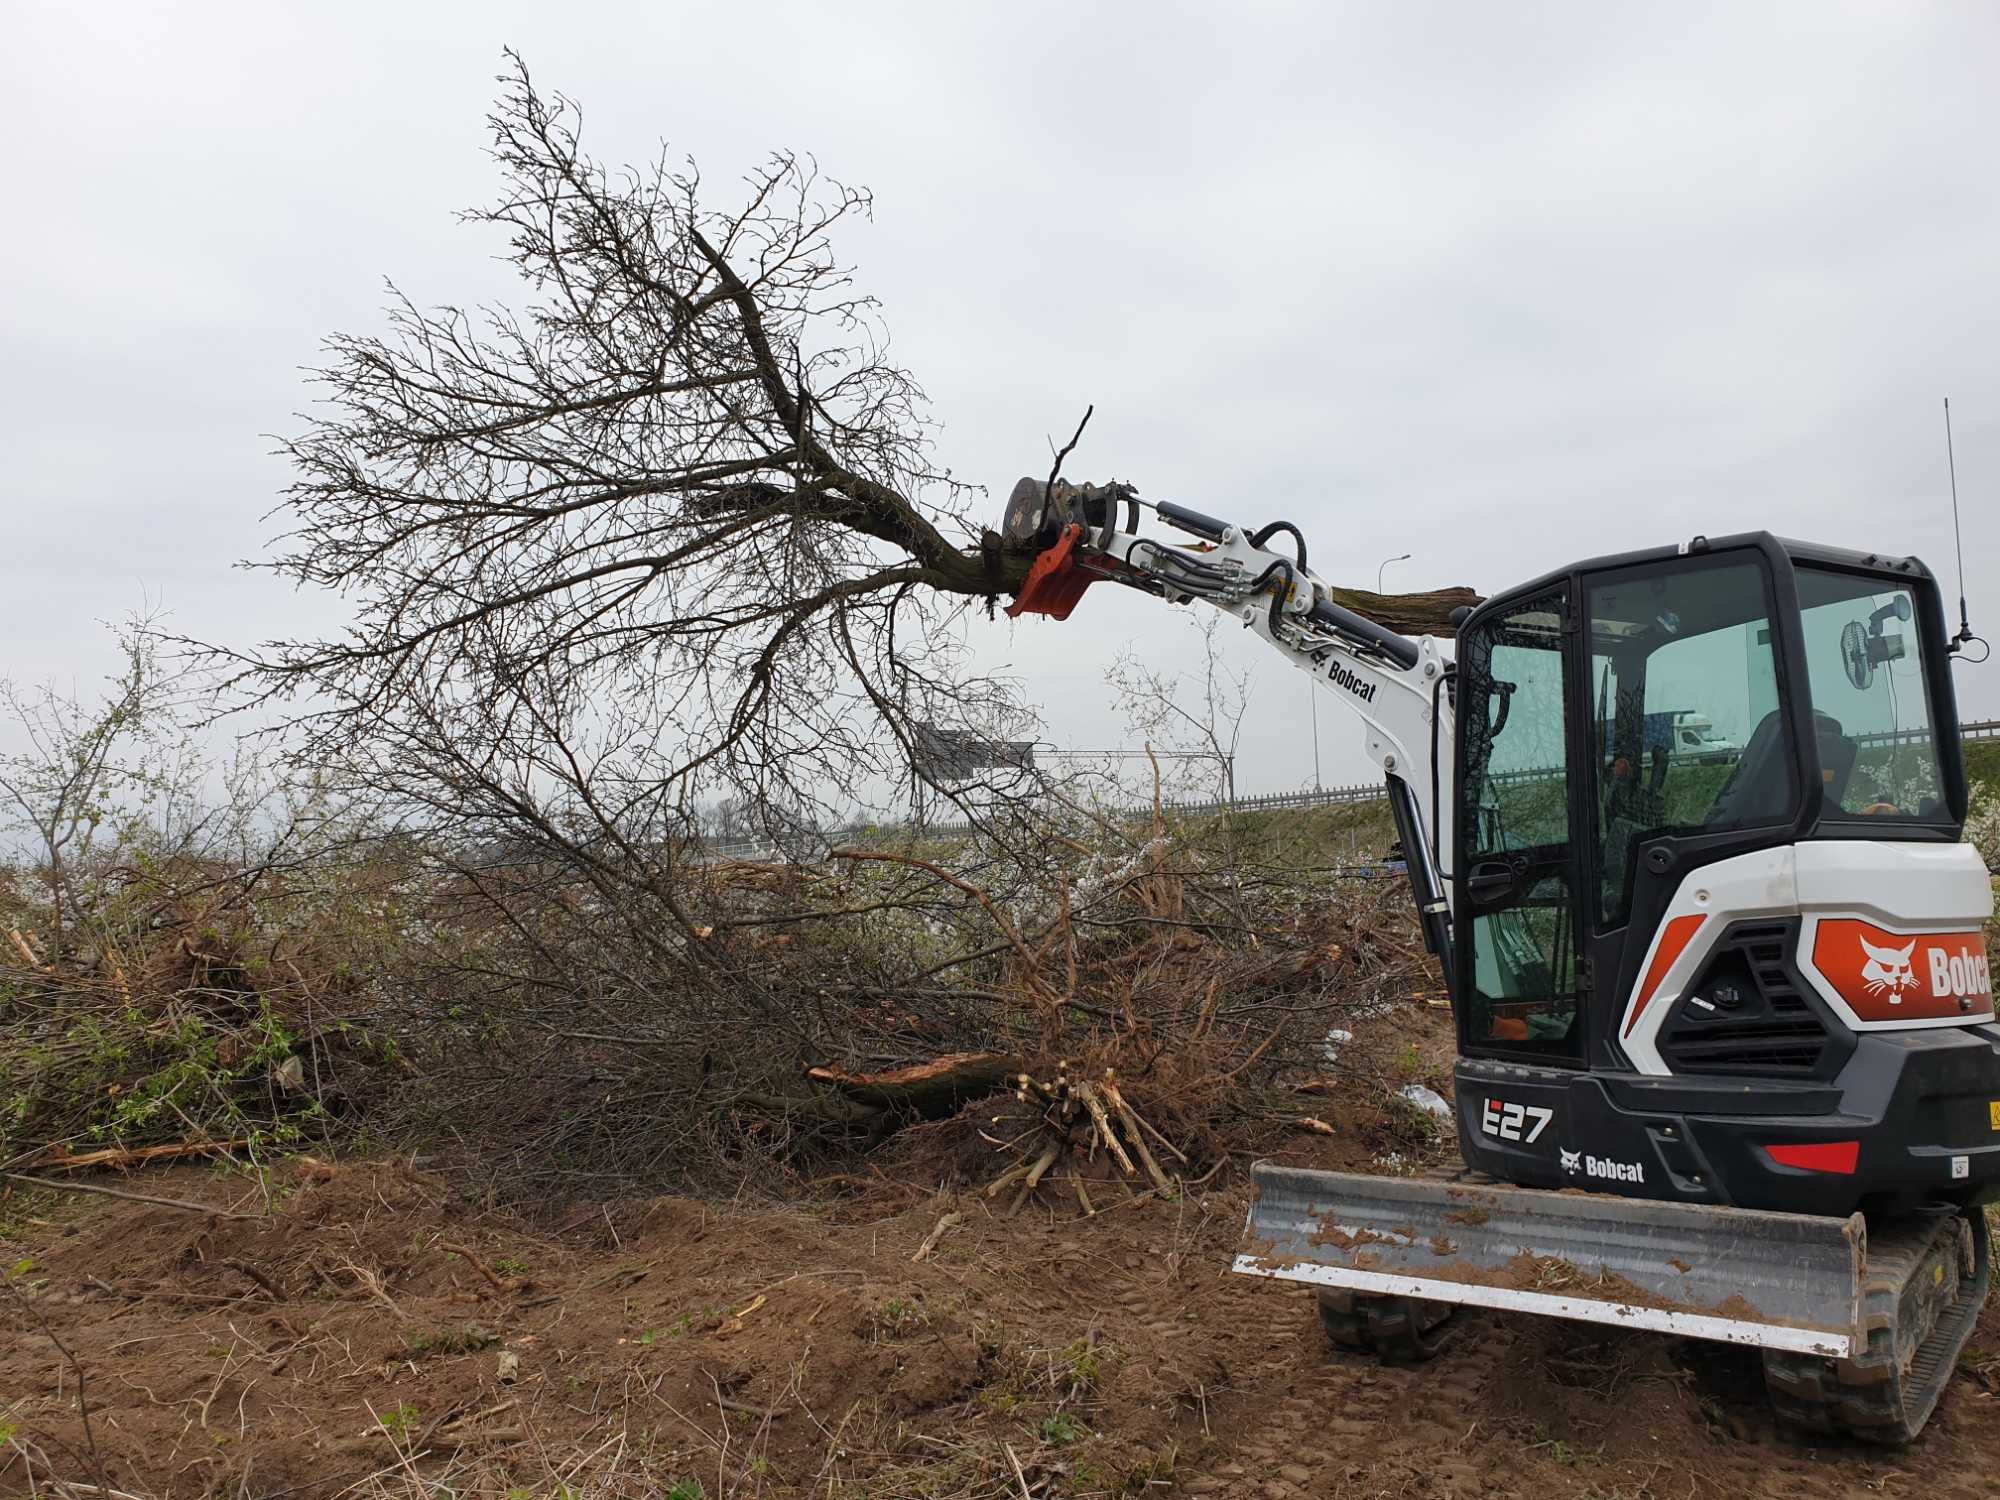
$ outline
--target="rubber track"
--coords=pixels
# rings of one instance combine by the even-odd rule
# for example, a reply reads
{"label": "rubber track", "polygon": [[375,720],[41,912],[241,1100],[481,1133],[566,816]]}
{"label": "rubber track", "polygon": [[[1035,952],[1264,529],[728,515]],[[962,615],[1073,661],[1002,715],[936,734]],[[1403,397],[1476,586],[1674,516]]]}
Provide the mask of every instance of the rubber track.
{"label": "rubber track", "polygon": [[1428,1360],[1441,1351],[1451,1334],[1453,1307],[1449,1304],[1408,1297],[1376,1296],[1323,1288],[1315,1293],[1319,1320],[1329,1340],[1339,1348],[1373,1354],[1388,1364],[1413,1364]]}
{"label": "rubber track", "polygon": [[[1960,1216],[1870,1238],[1859,1320],[1865,1342],[1859,1356],[1838,1360],[1766,1350],[1764,1356],[1766,1384],[1774,1410],[1782,1421],[1811,1433],[1849,1437],[1876,1444],[1901,1445],[1913,1441],[1929,1420],[1974,1329],[1990,1283],[1990,1249],[1982,1212]],[[1923,1279],[1941,1264],[1955,1272],[1943,1306],[1927,1295]],[[1960,1238],[1968,1226],[1975,1260],[1969,1276],[1960,1262]],[[1911,1322],[1935,1314],[1930,1331],[1917,1342]]]}

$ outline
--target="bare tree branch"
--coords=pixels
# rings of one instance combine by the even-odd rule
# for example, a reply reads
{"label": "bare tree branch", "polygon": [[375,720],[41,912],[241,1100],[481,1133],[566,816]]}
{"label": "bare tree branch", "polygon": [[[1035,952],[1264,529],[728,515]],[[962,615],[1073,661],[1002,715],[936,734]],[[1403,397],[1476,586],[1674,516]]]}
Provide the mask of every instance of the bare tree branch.
{"label": "bare tree branch", "polygon": [[[608,169],[583,152],[577,106],[538,88],[512,53],[488,127],[501,190],[465,220],[503,235],[526,294],[520,307],[424,308],[393,289],[384,333],[330,337],[316,405],[284,448],[297,473],[283,500],[287,527],[267,568],[351,601],[353,620],[342,634],[226,653],[251,701],[294,701],[302,756],[337,786],[387,796],[468,837],[523,834],[577,851],[590,842],[669,848],[700,800],[722,794],[792,827],[890,795],[906,773],[915,723],[948,723],[998,734],[1023,716],[1007,686],[968,670],[962,626],[969,604],[1018,589],[1032,558],[1008,549],[969,512],[975,495],[935,459],[924,392],[889,356],[874,304],[834,255],[836,232],[872,210],[869,194],[826,177],[812,159],[779,152],[746,178],[734,205],[720,207],[690,163]],[[1437,627],[1457,595],[1395,600],[1340,594],[1341,601],[1402,628]]]}

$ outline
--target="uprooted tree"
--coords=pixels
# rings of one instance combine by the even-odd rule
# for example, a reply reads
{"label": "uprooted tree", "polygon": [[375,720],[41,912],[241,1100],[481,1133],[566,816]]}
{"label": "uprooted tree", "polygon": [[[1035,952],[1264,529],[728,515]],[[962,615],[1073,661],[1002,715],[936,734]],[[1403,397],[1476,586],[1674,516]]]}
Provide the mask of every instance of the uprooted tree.
{"label": "uprooted tree", "polygon": [[[649,810],[683,806],[699,785],[729,785],[768,806],[820,807],[875,774],[901,775],[916,720],[997,726],[1010,716],[1005,693],[965,672],[956,625],[966,607],[1019,589],[1031,561],[971,518],[972,493],[935,460],[922,389],[886,357],[872,299],[856,290],[833,245],[841,222],[870,211],[869,194],[824,178],[809,160],[781,153],[751,176],[735,207],[714,209],[694,168],[605,169],[582,152],[576,107],[537,90],[516,58],[489,123],[503,190],[470,221],[504,231],[529,298],[523,310],[422,309],[398,295],[386,335],[333,337],[320,379],[325,400],[287,449],[298,469],[278,571],[353,600],[353,627],[338,639],[274,643],[253,662],[265,690],[311,694],[317,749],[347,763],[362,742],[394,750],[374,759],[396,787],[475,786],[510,820],[520,815],[517,783],[605,778],[586,819],[643,823]],[[1401,629],[1439,629],[1464,591],[1394,597],[1342,591],[1339,602]]]}
{"label": "uprooted tree", "polygon": [[[504,233],[526,294],[520,308],[424,308],[397,293],[384,333],[331,337],[317,405],[286,449],[296,468],[274,569],[351,604],[347,631],[228,655],[251,702],[293,701],[291,748],[327,795],[356,799],[416,835],[431,865],[399,992],[422,996],[435,1032],[425,1065],[481,1098],[517,1142],[592,1139],[600,1161],[669,1151],[657,1129],[631,1148],[616,1121],[671,1112],[693,1133],[761,1111],[770,1143],[803,1117],[845,1126],[854,1098],[800,1093],[809,1063],[859,1078],[887,1062],[980,1048],[1006,1063],[1060,1062],[1089,1023],[1124,1040],[1075,1053],[1101,1071],[1188,1041],[1185,1077],[1218,1088],[1274,1046],[1265,1017],[1214,1003],[1223,981],[1190,980],[1172,954],[1192,934],[1259,942],[1240,908],[1241,882],[1167,869],[1161,839],[1102,827],[1085,839],[1028,826],[1008,856],[950,874],[918,861],[881,866],[851,853],[828,871],[731,871],[682,857],[717,798],[751,812],[767,834],[813,829],[902,778],[929,725],[1005,736],[1023,713],[1005,685],[975,671],[964,646],[969,618],[1023,585],[1031,560],[973,519],[974,494],[937,461],[920,386],[887,358],[874,308],[835,255],[835,232],[871,202],[795,155],[776,155],[718,210],[693,167],[604,168],[583,153],[576,107],[538,90],[515,58],[490,121],[501,192],[469,220]],[[1439,631],[1466,591],[1394,597],[1336,590],[1340,603],[1396,628]],[[1061,1078],[1020,1092],[1057,1137],[1096,1119]],[[1316,936],[1280,913],[1281,943],[1252,957],[1314,987]]]}

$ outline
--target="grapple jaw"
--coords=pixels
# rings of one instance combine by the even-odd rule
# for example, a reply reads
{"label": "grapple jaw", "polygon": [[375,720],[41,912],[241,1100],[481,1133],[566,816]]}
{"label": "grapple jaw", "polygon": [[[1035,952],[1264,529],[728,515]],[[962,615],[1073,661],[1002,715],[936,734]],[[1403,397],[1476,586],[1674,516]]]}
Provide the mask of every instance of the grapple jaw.
{"label": "grapple jaw", "polygon": [[1006,608],[1006,613],[1015,619],[1024,614],[1046,614],[1058,620],[1066,619],[1086,589],[1099,576],[1083,570],[1075,564],[1075,548],[1085,532],[1082,526],[1073,523],[1066,526],[1054,544],[1037,555],[1015,601]]}
{"label": "grapple jaw", "polygon": [[1084,568],[1078,549],[1088,549],[1092,534],[1112,531],[1121,500],[1127,507],[1131,526],[1136,528],[1136,490],[1120,483],[1075,485],[1059,479],[1052,483],[1024,476],[1013,486],[1001,527],[1004,546],[1011,550],[1033,550],[1036,555],[1016,601],[1006,609],[1010,617],[1042,613],[1059,620],[1066,618],[1090,583],[1104,574]]}

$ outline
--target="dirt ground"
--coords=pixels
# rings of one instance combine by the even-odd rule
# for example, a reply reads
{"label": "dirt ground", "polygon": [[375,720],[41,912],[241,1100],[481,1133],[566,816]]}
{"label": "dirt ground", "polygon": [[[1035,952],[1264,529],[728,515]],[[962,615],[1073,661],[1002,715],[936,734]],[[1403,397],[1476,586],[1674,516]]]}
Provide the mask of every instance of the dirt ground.
{"label": "dirt ground", "polygon": [[[885,1177],[842,1203],[810,1211],[661,1199],[536,1220],[468,1203],[444,1181],[391,1162],[288,1166],[268,1196],[193,1167],[132,1176],[118,1186],[226,1206],[245,1217],[214,1219],[175,1208],[39,1193],[0,1204],[11,1283],[0,1309],[0,1494],[117,1492],[135,1496],[548,1495],[991,1497],[1113,1495],[1494,1497],[1991,1496],[2000,1490],[2000,1403],[1991,1384],[2000,1320],[1993,1308],[1924,1440],[1901,1454],[1796,1443],[1774,1432],[1754,1355],[1649,1336],[1474,1313],[1436,1362],[1407,1370],[1327,1351],[1302,1289],[1226,1274],[1247,1201],[1240,1171],[1227,1170],[1180,1202],[1119,1199],[1088,1220],[1054,1200],[1009,1218],[978,1195],[945,1196]],[[1384,1120],[1358,1111],[1335,1137],[1280,1138],[1303,1164],[1346,1165],[1382,1157]],[[88,1436],[78,1416],[79,1372],[91,1419]]]}

